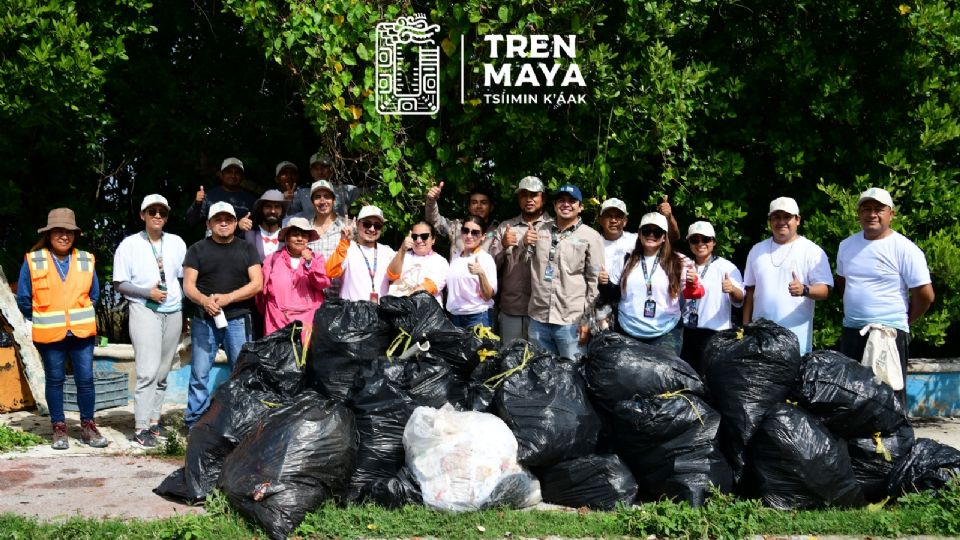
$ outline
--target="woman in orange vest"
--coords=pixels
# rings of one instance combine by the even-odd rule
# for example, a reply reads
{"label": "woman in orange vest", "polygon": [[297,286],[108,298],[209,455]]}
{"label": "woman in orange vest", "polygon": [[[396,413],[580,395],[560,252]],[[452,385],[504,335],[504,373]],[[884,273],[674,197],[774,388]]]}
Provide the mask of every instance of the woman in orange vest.
{"label": "woman in orange vest", "polygon": [[101,435],[94,421],[95,393],[92,368],[96,323],[94,306],[100,295],[93,254],[73,248],[74,244],[81,231],[76,225],[74,212],[66,207],[50,210],[46,227],[37,230],[42,236],[26,256],[19,277],[17,295],[18,306],[27,319],[32,320],[32,338],[43,360],[46,383],[45,394],[53,427],[53,449],[65,449],[69,448],[63,403],[66,359],[70,358],[77,390],[77,400],[81,421],[81,441],[92,447],[106,447],[109,441]]}

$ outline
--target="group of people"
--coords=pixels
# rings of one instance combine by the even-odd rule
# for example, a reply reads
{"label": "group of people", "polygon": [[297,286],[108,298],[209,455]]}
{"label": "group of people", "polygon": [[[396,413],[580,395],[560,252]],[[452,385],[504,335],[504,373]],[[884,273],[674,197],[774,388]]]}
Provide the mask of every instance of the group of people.
{"label": "group of people", "polygon": [[[783,196],[769,203],[770,237],[751,248],[743,275],[735,264],[713,253],[718,240],[713,224],[698,220],[688,227],[684,245],[668,199],[640,218],[638,233],[629,232],[627,203],[614,197],[601,203],[597,230],[582,222],[583,194],[576,185],[565,184],[548,194],[542,181],[531,175],[520,180],[515,191],[520,214],[497,224],[492,218],[494,199],[482,188],[470,192],[466,217],[447,219],[438,210],[443,181],[426,192],[425,219],[412,227],[396,250],[379,241],[388,220],[380,208],[367,204],[353,219],[346,213],[358,195],[356,187],[332,182],[328,156],[311,156],[312,186],[298,188],[295,164],[282,161],[276,168],[277,187],[252,200],[239,187],[244,165],[236,158],[225,159],[220,170],[222,185],[207,192],[201,187],[187,213],[188,221],[205,215],[208,236],[188,248],[180,237],[163,231],[172,209],[162,194],[147,195],[139,208],[144,230],[125,238],[116,250],[113,268],[114,287],[129,300],[131,338],[136,356],[135,441],[152,447],[165,432],[159,421],[166,383],[181,332],[183,296],[190,300],[191,370],[185,424],[192,427],[209,405],[208,377],[218,348],[223,348],[232,367],[244,343],[300,320],[309,330],[315,310],[329,299],[378,302],[381,297],[426,291],[445,307],[454,325],[495,327],[505,342],[524,337],[565,358],[581,357],[591,334],[610,328],[682,357],[702,373],[704,347],[713,333],[734,327],[733,307],[742,307],[742,324],[765,317],[796,333],[802,354],[811,350],[814,302],[827,298],[835,283],[825,251],[798,233],[801,216],[796,200]],[[93,307],[100,293],[92,255],[73,247],[80,230],[70,209],[52,209],[38,243],[26,256],[18,285],[18,305],[33,322],[33,337],[43,358],[55,448],[68,447],[62,404],[65,359],[70,356],[77,384],[83,442],[94,446],[107,444],[93,421],[92,347],[96,331]],[[838,252],[836,286],[843,296],[844,315],[841,351],[859,360],[866,340],[864,327],[894,333],[905,374],[909,328],[935,299],[924,255],[917,246],[889,227],[896,210],[889,192],[874,187],[861,194],[857,210],[862,231],[843,241]],[[449,258],[433,251],[439,236],[450,241]]]}

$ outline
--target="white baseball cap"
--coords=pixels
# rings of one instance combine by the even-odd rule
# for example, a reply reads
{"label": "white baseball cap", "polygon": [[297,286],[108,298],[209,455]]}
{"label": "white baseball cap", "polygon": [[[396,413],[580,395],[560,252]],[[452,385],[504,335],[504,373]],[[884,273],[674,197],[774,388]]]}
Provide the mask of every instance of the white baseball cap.
{"label": "white baseball cap", "polygon": [[381,210],[376,206],[371,205],[367,205],[362,207],[356,219],[359,221],[365,218],[371,217],[375,217],[380,219],[381,221],[385,221],[384,216]]}
{"label": "white baseball cap", "polygon": [[881,188],[871,187],[862,193],[859,198],[857,205],[858,207],[866,200],[874,200],[893,209],[894,205],[892,198],[889,192]]}
{"label": "white baseball cap", "polygon": [[318,152],[310,156],[310,167],[315,163],[320,163],[326,165],[332,165],[332,160],[330,154]]}
{"label": "white baseball cap", "polygon": [[157,194],[151,194],[146,196],[143,200],[140,208],[141,212],[145,210],[149,207],[153,205],[159,205],[164,206],[169,211],[170,207],[166,198],[161,195]]}
{"label": "white baseball cap", "polygon": [[275,176],[278,176],[281,171],[286,167],[290,167],[298,171],[297,165],[289,161],[282,161],[276,165],[275,172]]}
{"label": "white baseball cap", "polygon": [[237,217],[233,206],[229,203],[221,201],[215,203],[211,205],[208,214],[208,221],[216,215],[221,213],[225,213],[229,214],[235,218]]}
{"label": "white baseball cap", "polygon": [[236,166],[243,170],[245,169],[242,162],[237,158],[233,157],[229,157],[222,161],[220,170],[222,171],[231,166]]}
{"label": "white baseball cap", "polygon": [[625,215],[629,215],[625,202],[617,198],[609,198],[604,201],[601,205],[600,214],[601,215],[608,209],[612,208],[616,209],[620,211]]}
{"label": "white baseball cap", "polygon": [[780,197],[770,202],[768,216],[777,211],[782,211],[792,215],[800,215],[798,204],[793,198],[787,197]]}
{"label": "white baseball cap", "polygon": [[333,187],[329,181],[322,179],[314,182],[311,186],[311,197],[318,190],[323,189],[328,191],[336,197],[336,193],[333,188]]}
{"label": "white baseball cap", "polygon": [[706,237],[715,238],[716,236],[713,226],[708,221],[697,221],[690,225],[686,237],[688,239],[692,236],[697,235],[701,235]]}
{"label": "white baseball cap", "polygon": [[668,231],[668,224],[666,216],[658,212],[651,212],[646,214],[641,218],[640,227],[641,228],[648,224],[655,225],[665,232]]}
{"label": "white baseball cap", "polygon": [[522,190],[526,190],[530,192],[544,192],[545,190],[544,185],[538,177],[532,176],[527,176],[522,178],[517,187],[514,193],[518,193]]}

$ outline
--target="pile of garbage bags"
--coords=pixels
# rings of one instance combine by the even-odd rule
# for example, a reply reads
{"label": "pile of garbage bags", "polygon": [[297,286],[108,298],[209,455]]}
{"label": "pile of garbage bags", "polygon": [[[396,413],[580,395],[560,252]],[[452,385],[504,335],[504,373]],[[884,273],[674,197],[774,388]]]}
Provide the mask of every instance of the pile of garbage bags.
{"label": "pile of garbage bags", "polygon": [[184,467],[164,479],[154,492],[191,503],[201,502],[215,488],[222,490],[234,506],[260,524],[273,539],[289,537],[306,514],[325,502],[350,503],[371,502],[390,508],[416,503],[451,511],[530,506],[542,502],[607,510],[639,500],[675,499],[701,506],[713,489],[758,498],[776,508],[855,506],[920,489],[939,489],[960,466],[960,451],[926,439],[917,440],[896,394],[857,362],[827,350],[801,357],[794,334],[766,320],[715,335],[708,344],[704,379],[681,358],[617,333],[606,332],[594,337],[583,360],[562,359],[525,340],[504,343],[487,328],[460,329],[451,324],[432,295],[420,293],[407,297],[384,297],[380,303],[333,301],[316,310],[308,344],[303,346],[304,328],[296,322],[244,347],[231,377],[214,392],[210,406],[189,433]]}

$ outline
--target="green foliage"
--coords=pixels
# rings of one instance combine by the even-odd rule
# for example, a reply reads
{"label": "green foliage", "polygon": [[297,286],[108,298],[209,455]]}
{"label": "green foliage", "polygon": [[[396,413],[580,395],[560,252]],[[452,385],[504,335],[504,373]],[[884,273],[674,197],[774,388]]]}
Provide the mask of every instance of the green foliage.
{"label": "green foliage", "polygon": [[35,434],[11,428],[5,425],[0,425],[0,452],[8,452],[12,450],[24,450],[28,448],[42,444],[46,442],[43,438]]}

